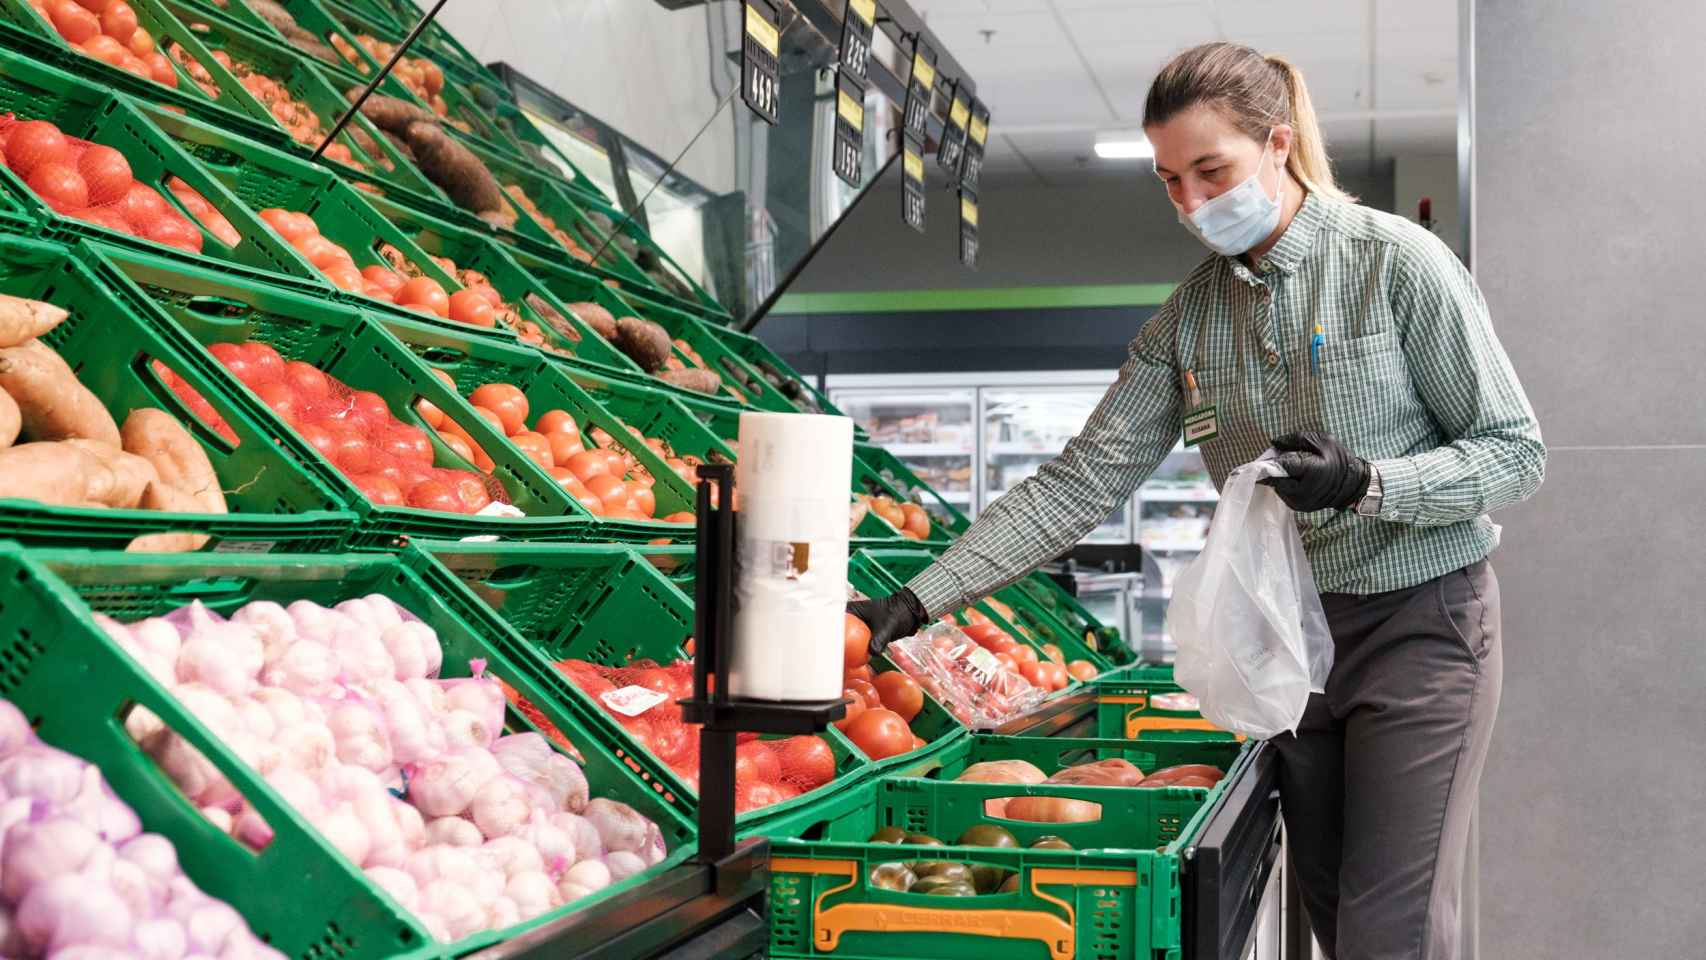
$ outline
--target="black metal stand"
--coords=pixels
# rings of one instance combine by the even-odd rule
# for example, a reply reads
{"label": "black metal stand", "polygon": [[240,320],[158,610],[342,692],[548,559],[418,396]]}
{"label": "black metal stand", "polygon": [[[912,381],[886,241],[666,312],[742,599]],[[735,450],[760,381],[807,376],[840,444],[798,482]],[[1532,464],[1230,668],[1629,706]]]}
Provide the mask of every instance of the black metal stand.
{"label": "black metal stand", "polygon": [[734,837],[735,791],[734,773],[736,734],[745,732],[799,735],[821,731],[845,715],[846,701],[788,702],[762,701],[731,697],[728,691],[734,599],[735,554],[734,467],[728,464],[706,464],[699,467],[696,556],[694,698],[681,702],[685,722],[701,724],[699,812],[699,863],[719,866],[737,854]]}
{"label": "black metal stand", "polygon": [[311,161],[318,161],[325,150],[330,146],[377,87],[391,72],[427,25],[431,22],[448,0],[437,0],[397,46],[392,55],[339,118],[332,129],[311,155]]}

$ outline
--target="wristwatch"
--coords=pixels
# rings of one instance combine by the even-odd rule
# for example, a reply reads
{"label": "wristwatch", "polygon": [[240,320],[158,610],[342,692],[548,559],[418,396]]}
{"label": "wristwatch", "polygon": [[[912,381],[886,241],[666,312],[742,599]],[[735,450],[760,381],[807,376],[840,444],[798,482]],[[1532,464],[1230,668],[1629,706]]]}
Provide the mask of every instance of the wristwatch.
{"label": "wristwatch", "polygon": [[1357,515],[1376,519],[1380,513],[1383,497],[1383,493],[1380,476],[1373,464],[1369,463],[1370,480],[1366,493],[1356,504],[1354,508]]}

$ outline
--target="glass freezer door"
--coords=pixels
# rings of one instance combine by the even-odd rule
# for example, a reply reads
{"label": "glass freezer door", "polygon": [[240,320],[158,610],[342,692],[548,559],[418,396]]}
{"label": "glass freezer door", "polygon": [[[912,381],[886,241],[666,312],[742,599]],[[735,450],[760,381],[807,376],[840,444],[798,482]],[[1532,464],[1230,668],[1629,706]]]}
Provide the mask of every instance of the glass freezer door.
{"label": "glass freezer door", "polygon": [[975,515],[976,389],[936,389],[899,387],[895,388],[832,388],[829,400],[868,432],[873,442],[886,448],[946,500],[969,515]]}
{"label": "glass freezer door", "polygon": [[[1008,388],[986,388],[982,391],[984,458],[982,505],[987,506],[1060,453],[1068,441],[1080,430],[1106,391],[1105,385],[1069,387],[1040,386]],[[1130,504],[1123,504],[1085,537],[1086,542],[1132,543]]]}

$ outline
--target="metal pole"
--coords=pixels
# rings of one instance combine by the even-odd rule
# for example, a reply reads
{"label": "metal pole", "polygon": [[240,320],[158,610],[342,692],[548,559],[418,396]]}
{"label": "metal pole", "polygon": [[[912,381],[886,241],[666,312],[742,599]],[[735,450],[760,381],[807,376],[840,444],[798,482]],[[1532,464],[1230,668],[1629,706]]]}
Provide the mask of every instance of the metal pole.
{"label": "metal pole", "polygon": [[400,60],[429,22],[431,22],[448,0],[438,0],[435,4],[410,31],[396,48],[389,60],[368,83],[359,95],[340,117],[332,129],[311,155],[311,161],[318,161],[322,155],[378,86]]}

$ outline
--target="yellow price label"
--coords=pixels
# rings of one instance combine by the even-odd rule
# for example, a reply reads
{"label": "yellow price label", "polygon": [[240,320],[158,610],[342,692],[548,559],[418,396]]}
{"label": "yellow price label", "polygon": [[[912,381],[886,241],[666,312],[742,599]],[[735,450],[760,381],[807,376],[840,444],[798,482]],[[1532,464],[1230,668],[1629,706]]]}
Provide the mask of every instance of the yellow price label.
{"label": "yellow price label", "polygon": [[838,99],[838,114],[856,129],[862,130],[862,123],[863,109],[861,104],[844,90],[839,92]]}
{"label": "yellow price label", "polygon": [[771,24],[751,5],[745,7],[745,32],[773,56],[779,55],[779,33],[776,27]]}
{"label": "yellow price label", "polygon": [[925,90],[932,90],[936,73],[934,67],[925,60],[921,53],[917,53],[914,58],[913,71],[913,76]]}
{"label": "yellow price label", "polygon": [[905,174],[912,179],[922,181],[924,176],[922,156],[908,149],[903,152],[903,162]]}
{"label": "yellow price label", "polygon": [[961,197],[961,216],[963,221],[974,227],[978,226],[978,209],[976,203],[969,199]]}
{"label": "yellow price label", "polygon": [[950,124],[963,128],[965,128],[970,111],[969,102],[956,97],[953,102],[950,109]]}
{"label": "yellow price label", "polygon": [[971,121],[969,129],[969,133],[973,141],[980,145],[984,145],[987,135],[987,122],[980,118],[974,117]]}
{"label": "yellow price label", "polygon": [[848,9],[856,14],[864,23],[874,25],[875,17],[875,0],[849,0]]}

